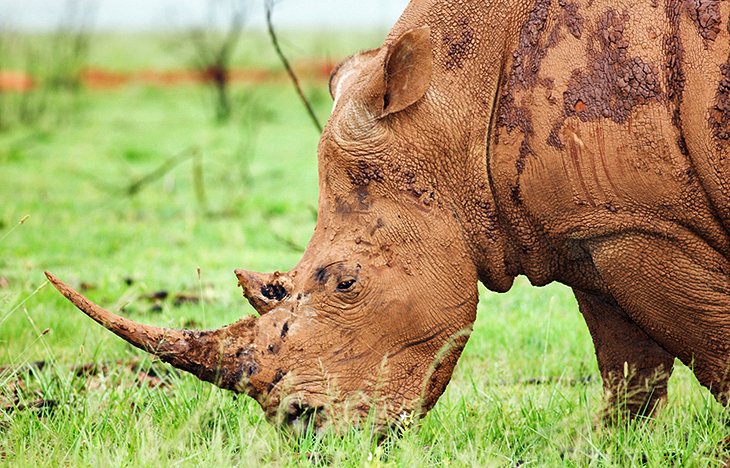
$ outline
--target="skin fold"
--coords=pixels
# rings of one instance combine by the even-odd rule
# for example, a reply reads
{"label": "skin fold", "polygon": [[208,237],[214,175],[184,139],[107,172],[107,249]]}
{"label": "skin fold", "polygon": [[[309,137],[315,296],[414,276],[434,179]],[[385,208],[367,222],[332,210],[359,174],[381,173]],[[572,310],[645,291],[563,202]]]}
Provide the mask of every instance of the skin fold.
{"label": "skin fold", "polygon": [[95,306],[49,273],[49,280],[80,309],[125,340],[202,379],[255,398],[274,422],[296,425],[313,420],[319,425],[360,417],[371,411],[382,425],[430,410],[444,391],[475,320],[478,280],[497,293],[509,290],[516,276],[524,275],[537,286],[556,281],[572,287],[593,339],[607,397],[607,413],[650,414],[664,398],[675,357],[688,365],[722,405],[728,403],[730,379],[730,2],[703,0],[519,0],[445,1],[413,0],[379,49],[354,54],[335,70],[329,86],[335,105],[318,147],[320,185],[318,226],[300,262],[290,272],[267,274],[236,270],[244,295],[260,315],[211,332],[167,330],[136,324]]}

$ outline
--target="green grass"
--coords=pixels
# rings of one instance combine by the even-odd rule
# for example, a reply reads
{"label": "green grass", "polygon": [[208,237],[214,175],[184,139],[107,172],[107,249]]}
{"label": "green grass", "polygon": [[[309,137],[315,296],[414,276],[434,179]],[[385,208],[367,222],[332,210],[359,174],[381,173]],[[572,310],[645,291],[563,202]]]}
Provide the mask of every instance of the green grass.
{"label": "green grass", "polygon": [[[445,394],[426,418],[378,444],[367,426],[337,436],[289,435],[268,425],[255,402],[212,387],[145,356],[86,318],[46,284],[42,271],[47,268],[75,286],[86,283],[89,297],[115,310],[124,305],[126,314],[137,321],[166,326],[218,327],[252,312],[237,290],[232,270],[237,266],[266,271],[288,269],[300,256],[290,244],[305,245],[314,226],[317,190],[316,147],[318,138],[291,89],[282,85],[237,88],[245,110],[228,125],[213,125],[205,91],[195,87],[160,89],[130,86],[113,92],[82,93],[82,111],[58,127],[14,130],[0,135],[0,326],[0,382],[0,405],[18,397],[23,405],[42,399],[55,402],[55,407],[0,412],[0,463],[11,465],[197,465],[322,464],[364,466],[417,466],[468,465],[721,466],[730,453],[720,442],[728,435],[727,414],[681,365],[671,379],[669,403],[654,423],[607,428],[597,422],[602,391],[590,337],[568,289],[559,285],[537,289],[520,280],[509,294],[482,293],[475,330]],[[194,165],[188,159],[131,198],[123,190],[172,156],[196,153],[202,160],[206,204],[196,194]],[[167,300],[157,312],[143,296],[156,290],[202,294],[207,302],[176,307]],[[160,374],[162,387],[152,388],[124,363],[139,358],[144,372]],[[324,84],[310,85],[320,116],[326,116],[329,105]],[[92,362],[109,364],[104,372],[89,376],[75,376],[71,369]],[[550,382],[533,386],[526,381],[545,378]],[[41,370],[27,365],[35,361],[48,363]],[[572,381],[586,377],[591,380],[575,386]]]}
{"label": "green grass", "polygon": [[[89,60],[93,68],[99,68],[114,72],[134,72],[147,69],[164,70],[178,70],[191,66],[196,51],[187,31],[157,33],[141,32],[137,34],[107,32],[95,34],[89,53]],[[330,60],[337,61],[361,50],[378,47],[388,31],[355,31],[346,33],[316,33],[304,31],[277,31],[280,42],[288,57],[294,64],[311,59],[315,50],[317,60]],[[267,33],[263,31],[246,31],[234,50],[231,63],[233,68],[253,66],[257,68],[280,70],[282,65],[273,50]],[[42,57],[48,54],[57,39],[52,34],[28,36],[20,33],[4,32],[0,27],[0,34],[6,34],[7,51],[0,58],[3,68],[22,71],[27,65],[27,49]]]}

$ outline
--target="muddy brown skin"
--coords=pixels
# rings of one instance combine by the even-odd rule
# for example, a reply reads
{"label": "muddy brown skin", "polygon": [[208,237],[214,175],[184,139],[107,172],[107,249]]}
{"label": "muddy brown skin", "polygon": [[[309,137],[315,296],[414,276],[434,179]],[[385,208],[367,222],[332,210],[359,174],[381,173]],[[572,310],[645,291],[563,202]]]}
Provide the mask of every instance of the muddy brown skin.
{"label": "muddy brown skin", "polygon": [[692,367],[699,381],[727,405],[730,382],[730,2],[706,0],[639,1],[565,0],[493,0],[440,2],[413,0],[381,48],[351,56],[334,72],[329,87],[336,103],[319,145],[320,192],[318,224],[301,262],[288,273],[236,272],[245,296],[260,315],[212,332],[169,331],[134,324],[94,306],[50,275],[51,281],[82,310],[126,340],[203,379],[255,398],[275,421],[296,424],[316,410],[321,422],[365,414],[374,405],[384,425],[407,413],[424,414],[444,391],[475,319],[478,280],[497,293],[509,290],[516,275],[526,275],[535,286],[557,281],[572,287],[592,336],[609,403],[634,415],[650,412],[664,398],[675,357]]}

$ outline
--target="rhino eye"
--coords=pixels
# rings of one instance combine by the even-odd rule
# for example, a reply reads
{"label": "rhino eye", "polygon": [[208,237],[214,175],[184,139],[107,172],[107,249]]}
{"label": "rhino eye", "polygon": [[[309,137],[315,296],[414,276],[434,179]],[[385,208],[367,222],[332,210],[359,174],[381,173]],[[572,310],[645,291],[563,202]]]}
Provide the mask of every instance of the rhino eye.
{"label": "rhino eye", "polygon": [[339,282],[337,286],[337,290],[343,292],[349,290],[355,284],[356,280],[354,279],[350,279],[343,281]]}

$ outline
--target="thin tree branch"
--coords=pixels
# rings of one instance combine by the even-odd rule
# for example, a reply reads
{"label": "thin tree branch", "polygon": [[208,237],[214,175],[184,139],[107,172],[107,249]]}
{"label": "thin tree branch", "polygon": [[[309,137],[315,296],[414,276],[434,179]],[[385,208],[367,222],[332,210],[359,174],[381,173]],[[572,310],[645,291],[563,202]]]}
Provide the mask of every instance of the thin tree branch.
{"label": "thin tree branch", "polygon": [[196,62],[195,65],[200,71],[204,71],[215,59],[210,52],[211,47],[209,45],[204,31],[200,28],[193,28],[188,33],[189,38],[197,56],[197,59],[192,59]]}
{"label": "thin tree branch", "polygon": [[140,192],[144,188],[151,183],[161,178],[173,169],[183,162],[196,156],[198,149],[193,147],[185,150],[179,154],[169,158],[154,170],[140,178],[130,183],[124,190],[127,196],[133,196]]}
{"label": "thin tree branch", "polygon": [[320,134],[323,129],[317,117],[311,104],[302,89],[299,81],[289,62],[285,56],[279,44],[278,39],[273,26],[272,18],[274,2],[273,0],[266,0],[265,4],[267,28],[273,46],[277,54],[285,68],[297,92],[309,115],[312,122]]}
{"label": "thin tree branch", "polygon": [[237,44],[245,23],[246,15],[246,10],[244,4],[235,5],[234,3],[231,8],[233,11],[229,30],[226,39],[223,44],[220,54],[221,56],[230,57],[232,50]]}
{"label": "thin tree branch", "polygon": [[[234,0],[222,1],[208,0],[208,32],[202,27],[192,28],[188,34],[193,50],[193,63],[201,75],[214,91],[214,103],[217,122],[227,122],[231,116],[232,109],[229,89],[230,81],[230,66],[233,54],[244,28],[247,13],[245,0]],[[218,13],[222,13],[224,18],[230,18],[228,25],[224,30],[218,32],[217,25]]]}

